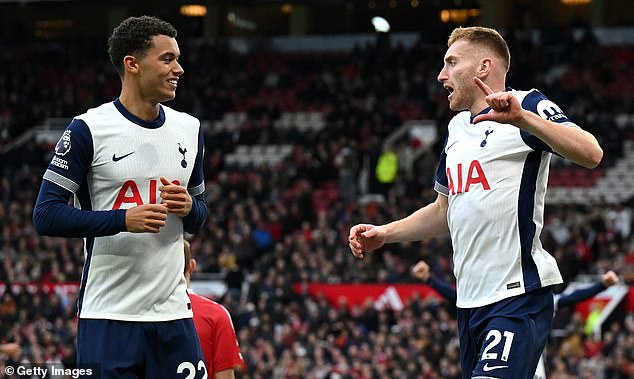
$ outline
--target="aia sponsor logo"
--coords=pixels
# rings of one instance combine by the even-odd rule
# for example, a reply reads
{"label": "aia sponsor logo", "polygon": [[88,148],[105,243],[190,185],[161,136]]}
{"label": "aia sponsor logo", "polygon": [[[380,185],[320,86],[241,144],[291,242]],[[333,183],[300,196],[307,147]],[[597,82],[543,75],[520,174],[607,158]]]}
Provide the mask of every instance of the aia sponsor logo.
{"label": "aia sponsor logo", "polygon": [[473,160],[469,165],[465,173],[463,167],[463,163],[459,163],[453,171],[450,167],[445,168],[448,181],[448,188],[451,194],[454,195],[468,192],[474,188],[480,188],[484,190],[491,190],[488,180],[482,167],[478,160]]}
{"label": "aia sponsor logo", "polygon": [[[146,198],[144,199],[139,189],[140,186],[133,180],[129,180],[123,183],[118,193],[112,209],[114,210],[123,208],[126,209],[132,206],[136,206],[146,204],[158,204],[157,200],[159,197],[158,190],[159,180],[155,179],[151,179],[149,182],[149,191]],[[180,185],[179,180],[173,180],[172,184]]]}

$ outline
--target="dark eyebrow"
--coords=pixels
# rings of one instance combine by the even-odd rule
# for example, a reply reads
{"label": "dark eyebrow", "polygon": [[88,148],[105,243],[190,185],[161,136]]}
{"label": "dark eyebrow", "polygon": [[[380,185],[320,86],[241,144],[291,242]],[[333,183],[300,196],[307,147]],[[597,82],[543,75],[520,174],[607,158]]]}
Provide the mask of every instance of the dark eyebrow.
{"label": "dark eyebrow", "polygon": [[171,52],[167,52],[160,55],[161,60],[162,59],[166,58],[170,58],[174,59],[178,58],[178,56]]}

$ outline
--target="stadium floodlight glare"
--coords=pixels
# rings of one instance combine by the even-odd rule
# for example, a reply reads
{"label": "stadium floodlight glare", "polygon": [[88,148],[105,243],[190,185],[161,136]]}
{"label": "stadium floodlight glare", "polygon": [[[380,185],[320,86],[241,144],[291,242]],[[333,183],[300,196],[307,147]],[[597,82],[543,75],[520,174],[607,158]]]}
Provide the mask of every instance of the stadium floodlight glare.
{"label": "stadium floodlight glare", "polygon": [[388,33],[390,30],[390,24],[385,18],[377,16],[371,19],[372,24],[374,27],[376,32]]}

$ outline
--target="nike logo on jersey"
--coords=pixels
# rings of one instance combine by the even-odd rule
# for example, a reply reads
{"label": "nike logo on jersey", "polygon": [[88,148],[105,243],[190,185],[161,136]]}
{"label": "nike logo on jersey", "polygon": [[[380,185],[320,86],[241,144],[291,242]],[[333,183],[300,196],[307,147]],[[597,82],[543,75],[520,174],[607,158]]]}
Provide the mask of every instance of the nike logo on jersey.
{"label": "nike logo on jersey", "polygon": [[487,361],[483,367],[483,371],[487,372],[490,371],[498,369],[506,368],[508,367],[507,365],[493,366],[489,366]]}
{"label": "nike logo on jersey", "polygon": [[454,141],[449,145],[445,148],[445,152],[449,151],[449,149],[450,149],[459,141],[455,140],[457,141]]}
{"label": "nike logo on jersey", "polygon": [[113,154],[112,159],[115,163],[116,162],[120,160],[129,156],[134,153],[134,151],[127,154],[117,157],[116,154]]}

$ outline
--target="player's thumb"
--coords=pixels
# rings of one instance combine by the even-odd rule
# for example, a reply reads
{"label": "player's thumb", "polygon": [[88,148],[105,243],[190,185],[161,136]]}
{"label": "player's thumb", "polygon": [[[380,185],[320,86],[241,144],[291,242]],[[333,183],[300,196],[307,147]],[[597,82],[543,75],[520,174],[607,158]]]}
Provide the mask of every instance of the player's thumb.
{"label": "player's thumb", "polygon": [[370,238],[374,237],[378,234],[378,230],[376,228],[372,228],[362,233],[361,235],[366,238]]}
{"label": "player's thumb", "polygon": [[482,114],[475,117],[472,122],[474,124],[476,124],[483,121],[492,120],[492,117],[488,114],[490,113],[485,113],[487,114]]}

